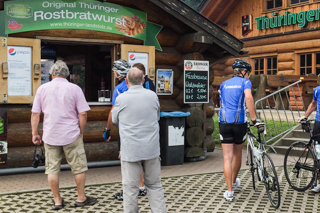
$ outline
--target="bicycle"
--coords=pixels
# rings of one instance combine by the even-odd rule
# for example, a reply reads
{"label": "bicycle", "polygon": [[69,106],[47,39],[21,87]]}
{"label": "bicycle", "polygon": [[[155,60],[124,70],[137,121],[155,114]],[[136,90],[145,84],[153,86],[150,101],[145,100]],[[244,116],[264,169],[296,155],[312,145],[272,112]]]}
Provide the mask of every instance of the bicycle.
{"label": "bicycle", "polygon": [[292,143],[286,152],[284,160],[284,169],[286,178],[289,184],[293,189],[297,191],[302,192],[310,188],[313,183],[317,184],[317,181],[320,169],[319,161],[316,157],[315,151],[313,147],[315,147],[315,142],[314,138],[320,134],[313,135],[311,126],[309,122],[315,121],[312,119],[308,120],[304,119],[305,120],[301,120],[302,129],[310,134],[310,139],[308,143],[300,141],[295,141],[297,142]]}
{"label": "bicycle", "polygon": [[[280,190],[278,178],[273,162],[271,158],[267,153],[265,149],[266,144],[261,141],[261,135],[264,131],[264,124],[260,126],[257,126],[258,130],[258,138],[253,134],[250,127],[254,125],[247,122],[247,160],[246,164],[251,167],[250,170],[252,174],[253,184],[254,191],[256,187],[255,184],[255,179],[254,174],[256,169],[257,172],[258,180],[263,182],[266,189],[267,194],[272,206],[277,209],[280,205]],[[258,143],[258,146],[254,145]]]}

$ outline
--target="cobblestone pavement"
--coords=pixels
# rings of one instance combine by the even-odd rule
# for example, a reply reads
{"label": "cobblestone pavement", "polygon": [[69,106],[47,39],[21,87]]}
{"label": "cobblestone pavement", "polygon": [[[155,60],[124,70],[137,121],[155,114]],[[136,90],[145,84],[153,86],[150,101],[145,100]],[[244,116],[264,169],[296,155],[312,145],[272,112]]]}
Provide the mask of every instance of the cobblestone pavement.
{"label": "cobblestone pavement", "polygon": [[[286,182],[282,165],[276,167],[279,178],[281,193],[281,204],[279,209],[276,210],[271,206],[263,185],[260,181],[256,186],[256,190],[253,190],[251,174],[248,168],[240,171],[241,185],[235,192],[235,197],[233,202],[226,202],[223,196],[226,186],[222,172],[203,174],[168,177],[162,178],[162,183],[165,190],[165,194],[168,212],[208,213],[215,212],[219,213],[240,212],[271,212],[320,212],[320,201],[319,194],[315,194],[309,191],[303,193],[292,190]],[[58,212],[81,212],[85,213],[110,212],[123,212],[122,202],[118,201],[113,198],[113,194],[121,191],[121,183],[109,183],[111,184],[91,185],[86,187],[86,191],[88,196],[98,197],[99,201],[94,206],[79,208],[74,208],[74,203],[76,199],[76,187],[61,189],[61,193],[66,203],[66,207]],[[0,196],[0,212],[6,213],[11,212],[57,212],[51,210],[52,202],[52,193],[48,190],[40,190],[21,193],[10,194]],[[139,197],[139,207],[141,213],[151,212],[147,197]]]}

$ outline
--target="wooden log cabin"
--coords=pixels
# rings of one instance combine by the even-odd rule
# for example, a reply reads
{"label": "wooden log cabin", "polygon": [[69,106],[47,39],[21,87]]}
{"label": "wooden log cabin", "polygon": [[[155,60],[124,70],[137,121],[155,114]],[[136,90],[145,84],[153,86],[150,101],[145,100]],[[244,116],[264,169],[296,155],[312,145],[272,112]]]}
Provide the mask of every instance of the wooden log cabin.
{"label": "wooden log cabin", "polygon": [[[201,13],[208,18],[245,43],[242,50],[248,54],[240,56],[251,63],[253,69],[251,74],[255,75],[259,75],[263,74],[267,76],[267,91],[275,91],[278,87],[287,85],[298,79],[302,80],[303,97],[307,105],[311,102],[312,90],[317,85],[317,77],[320,73],[320,43],[319,39],[320,15],[320,2],[317,0],[243,0],[239,1],[235,0],[226,1],[222,0],[208,0],[206,6],[202,9]],[[229,57],[216,62],[213,66],[216,81],[214,85],[215,89],[219,86],[218,76],[230,77],[234,73],[231,66],[235,57]]]}
{"label": "wooden log cabin", "polygon": [[[173,70],[174,75],[173,84],[173,93],[169,95],[159,95],[161,111],[196,111],[190,107],[201,107],[203,116],[212,117],[213,111],[209,104],[201,105],[183,104],[183,85],[184,60],[206,60],[212,63],[227,57],[239,55],[243,45],[242,42],[211,21],[191,9],[183,3],[177,0],[110,0],[106,1],[86,0],[79,9],[78,1],[63,1],[43,0],[29,1],[15,0],[0,2],[0,20],[6,29],[4,33],[0,30],[1,39],[0,54],[0,110],[7,110],[7,119],[4,130],[8,145],[7,160],[6,164],[0,164],[0,168],[30,167],[33,159],[33,153],[34,147],[31,140],[31,133],[30,118],[33,99],[38,87],[50,79],[46,68],[57,59],[63,59],[70,68],[71,74],[68,79],[82,88],[91,109],[88,113],[88,120],[85,130],[84,139],[88,162],[114,160],[118,158],[117,140],[118,136],[118,129],[114,126],[111,132],[112,142],[104,142],[102,136],[111,106],[110,100],[103,102],[98,101],[98,90],[104,89],[112,92],[117,83],[111,70],[112,62],[120,58],[130,61],[138,58],[139,54],[147,54],[147,73],[157,87],[156,76],[156,70],[161,69]],[[122,26],[118,26],[121,32],[96,29],[90,31],[86,25],[76,24],[77,20],[62,20],[63,27],[53,24],[44,27],[41,22],[54,17],[58,19],[62,17],[63,10],[70,17],[70,11],[82,15],[83,19],[93,13],[112,15],[119,8],[130,15],[121,17],[136,21],[136,26],[143,27],[138,31],[125,31]],[[31,82],[27,83],[27,77],[21,76],[22,88],[13,89],[11,76],[13,71],[9,61],[12,54],[22,53],[24,47],[31,51],[29,55],[31,59],[24,59],[30,66]],[[135,14],[145,15],[145,19],[162,29],[155,35],[159,43],[157,51],[153,45],[144,45],[148,40],[139,38],[139,33],[145,25]],[[214,149],[212,139],[205,137],[212,134],[213,128],[213,122],[202,119],[202,123],[197,122],[197,127],[203,134],[196,144],[203,148],[206,140],[209,145],[210,149]],[[24,7],[17,10],[7,7],[15,3]],[[210,85],[214,79],[214,72],[210,70]],[[102,23],[97,20],[94,26],[103,27]],[[213,95],[213,89],[211,85],[209,94]],[[30,23],[24,22],[31,17]],[[91,12],[83,13],[86,9]]]}

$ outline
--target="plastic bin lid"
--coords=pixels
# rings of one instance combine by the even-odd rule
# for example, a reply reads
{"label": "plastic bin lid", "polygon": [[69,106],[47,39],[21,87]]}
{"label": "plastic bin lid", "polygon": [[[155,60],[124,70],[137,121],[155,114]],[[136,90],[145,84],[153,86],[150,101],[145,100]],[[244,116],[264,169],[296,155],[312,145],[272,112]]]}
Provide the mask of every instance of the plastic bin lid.
{"label": "plastic bin lid", "polygon": [[174,111],[170,112],[160,112],[160,117],[186,117],[190,115],[190,112]]}

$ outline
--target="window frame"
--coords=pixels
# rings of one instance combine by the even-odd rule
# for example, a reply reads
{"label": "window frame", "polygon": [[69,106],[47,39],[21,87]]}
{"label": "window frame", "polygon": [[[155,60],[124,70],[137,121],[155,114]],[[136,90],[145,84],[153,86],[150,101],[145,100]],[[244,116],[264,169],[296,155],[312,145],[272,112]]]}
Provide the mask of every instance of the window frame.
{"label": "window frame", "polygon": [[[316,54],[320,54],[320,48],[315,48],[306,50],[295,51],[296,56],[295,58],[296,64],[295,66],[296,70],[295,74],[297,75],[301,75],[300,72],[300,56],[303,55],[311,54],[311,66],[312,70],[311,74],[316,75],[316,68],[319,67],[320,69],[320,64],[317,65],[316,62]],[[305,76],[308,76],[310,74],[305,74]]]}
{"label": "window frame", "polygon": [[[279,9],[283,8],[284,4],[284,2],[287,0],[280,0],[282,1],[282,5],[278,7],[275,7],[275,5],[275,1],[277,0],[265,0],[265,7],[266,11]],[[272,1],[273,3],[273,5],[274,7],[270,8],[267,8],[267,3],[268,1]]]}
{"label": "window frame", "polygon": [[[267,54],[263,55],[254,55],[250,57],[251,60],[252,70],[251,74],[253,75],[257,75],[254,73],[256,72],[255,67],[255,60],[259,59],[263,59],[263,63],[264,65],[263,69],[263,74],[267,75],[269,75],[266,73],[270,70],[271,70],[271,74],[268,74],[270,75],[274,75],[272,71],[275,70],[272,68],[273,60],[272,58],[276,58],[276,74],[277,76],[279,72],[278,69],[278,54]],[[267,59],[270,58],[271,58],[271,69],[269,69],[267,67]],[[261,72],[260,68],[258,71]],[[262,74],[262,73],[258,74],[258,75]]]}

